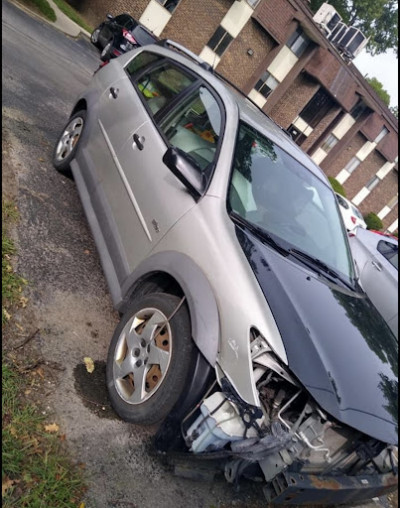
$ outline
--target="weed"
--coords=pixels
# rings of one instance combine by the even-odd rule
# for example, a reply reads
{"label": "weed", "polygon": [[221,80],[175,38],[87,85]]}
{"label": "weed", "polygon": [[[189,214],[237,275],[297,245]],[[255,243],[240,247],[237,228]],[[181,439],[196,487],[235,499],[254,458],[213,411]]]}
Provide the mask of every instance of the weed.
{"label": "weed", "polygon": [[53,0],[60,10],[72,20],[84,29],[89,32],[89,33],[93,31],[93,27],[86,23],[86,21],[82,19],[82,17],[78,14],[76,10],[71,7],[70,5],[65,2],[65,0]]}

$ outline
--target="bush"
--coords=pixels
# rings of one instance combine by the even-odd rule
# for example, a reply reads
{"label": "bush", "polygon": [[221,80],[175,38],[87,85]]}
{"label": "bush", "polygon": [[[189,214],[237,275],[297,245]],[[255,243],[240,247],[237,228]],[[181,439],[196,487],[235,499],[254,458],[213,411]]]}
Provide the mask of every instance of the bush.
{"label": "bush", "polygon": [[364,219],[367,225],[367,229],[377,230],[379,231],[383,229],[383,224],[381,220],[375,213],[371,212],[364,216]]}
{"label": "bush", "polygon": [[336,179],[332,177],[328,177],[329,181],[330,182],[332,187],[335,192],[343,196],[344,197],[346,197],[346,193],[343,187]]}

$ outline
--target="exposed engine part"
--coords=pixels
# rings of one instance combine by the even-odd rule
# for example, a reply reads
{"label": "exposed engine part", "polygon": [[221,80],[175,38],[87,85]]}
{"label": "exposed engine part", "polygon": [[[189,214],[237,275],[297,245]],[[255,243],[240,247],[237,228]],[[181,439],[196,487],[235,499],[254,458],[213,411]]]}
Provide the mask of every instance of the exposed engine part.
{"label": "exposed engine part", "polygon": [[249,437],[254,437],[258,435],[254,428],[248,428],[242,418],[237,407],[226,399],[225,395],[220,392],[215,392],[204,401],[200,408],[201,414],[188,429],[185,440],[191,451],[195,453],[222,449],[227,443],[242,439],[246,431]]}
{"label": "exposed engine part", "polygon": [[[184,435],[187,445],[194,454],[217,454],[221,458],[230,458],[225,467],[225,475],[228,481],[236,483],[241,475],[257,469],[268,483],[287,471],[298,474],[355,476],[397,473],[398,462],[397,447],[390,447],[334,420],[320,408],[279,360],[260,335],[253,334],[253,339],[250,345],[254,367],[253,376],[258,391],[261,408],[247,405],[237,394],[227,379],[220,375],[217,379],[222,391],[206,395],[196,411],[198,416]],[[197,416],[195,411],[191,417]]]}

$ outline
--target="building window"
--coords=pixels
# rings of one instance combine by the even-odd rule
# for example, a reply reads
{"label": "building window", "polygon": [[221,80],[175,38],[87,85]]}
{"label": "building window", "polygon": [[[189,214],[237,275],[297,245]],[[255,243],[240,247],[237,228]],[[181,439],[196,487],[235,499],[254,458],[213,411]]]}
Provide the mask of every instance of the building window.
{"label": "building window", "polygon": [[247,0],[247,3],[253,8],[255,8],[258,4],[260,0]]}
{"label": "building window", "polygon": [[359,166],[361,162],[357,157],[353,157],[347,164],[344,169],[350,174],[354,172],[355,169]]}
{"label": "building window", "polygon": [[181,0],[157,0],[158,2],[159,3],[165,7],[170,13],[173,13],[180,1]]}
{"label": "building window", "polygon": [[207,44],[207,46],[215,52],[218,56],[222,56],[222,55],[227,48],[229,44],[234,38],[225,30],[220,26],[219,26]]}
{"label": "building window", "polygon": [[376,176],[375,176],[364,186],[370,191],[371,191],[378,185],[381,180]]}
{"label": "building window", "polygon": [[356,120],[361,117],[361,116],[368,108],[366,104],[361,100],[359,100],[357,104],[354,106],[350,112],[350,115]]}
{"label": "building window", "polygon": [[307,48],[309,44],[309,39],[305,35],[302,29],[298,28],[292,35],[289,39],[286,44],[293,53],[299,58],[300,58]]}
{"label": "building window", "polygon": [[383,128],[374,141],[377,144],[384,138],[389,131],[388,130],[386,127],[383,127]]}
{"label": "building window", "polygon": [[387,205],[388,208],[393,209],[398,203],[398,195],[395,196],[391,199]]}
{"label": "building window", "polygon": [[315,128],[323,117],[327,114],[334,104],[333,100],[323,89],[319,89],[313,97],[300,113],[299,115],[307,124],[313,128]]}
{"label": "building window", "polygon": [[266,98],[270,95],[275,88],[279,85],[279,83],[267,70],[261,77],[259,81],[255,84],[255,89]]}
{"label": "building window", "polygon": [[332,134],[330,134],[326,139],[322,145],[321,144],[321,149],[324,150],[325,153],[328,153],[338,142],[339,141],[337,137]]}
{"label": "building window", "polygon": [[290,134],[293,140],[300,146],[307,138],[307,136],[299,130],[296,126],[292,124],[288,129],[288,131]]}

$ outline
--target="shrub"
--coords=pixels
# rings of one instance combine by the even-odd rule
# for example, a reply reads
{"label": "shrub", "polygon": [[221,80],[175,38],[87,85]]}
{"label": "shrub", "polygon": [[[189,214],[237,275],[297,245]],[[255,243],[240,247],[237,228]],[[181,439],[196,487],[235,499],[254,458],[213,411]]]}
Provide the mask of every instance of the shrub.
{"label": "shrub", "polygon": [[383,229],[383,224],[381,220],[375,213],[371,212],[364,216],[364,219],[367,225],[367,229],[377,230],[379,231]]}
{"label": "shrub", "polygon": [[346,193],[343,187],[336,179],[332,177],[328,177],[329,181],[330,182],[332,187],[335,192],[343,196],[344,197],[346,197]]}

